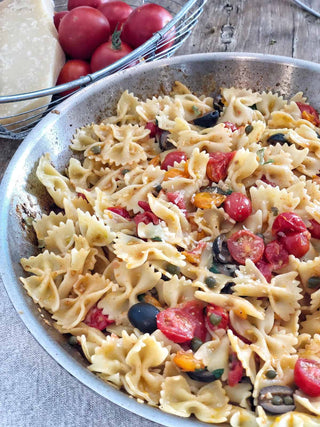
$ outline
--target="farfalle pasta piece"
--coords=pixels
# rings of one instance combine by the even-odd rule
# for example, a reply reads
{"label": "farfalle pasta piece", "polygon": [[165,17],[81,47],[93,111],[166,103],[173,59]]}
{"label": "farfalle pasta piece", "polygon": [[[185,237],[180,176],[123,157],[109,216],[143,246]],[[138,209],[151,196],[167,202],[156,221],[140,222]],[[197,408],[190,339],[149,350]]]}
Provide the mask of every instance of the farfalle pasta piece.
{"label": "farfalle pasta piece", "polygon": [[263,115],[257,110],[250,108],[255,105],[262,100],[261,95],[250,90],[243,89],[229,88],[222,88],[221,93],[224,99],[225,107],[223,113],[220,117],[220,121],[227,122],[235,123],[236,125],[240,125],[250,123],[255,120],[263,120]]}
{"label": "farfalle pasta piece", "polygon": [[[300,390],[296,390],[294,394],[294,399],[296,403],[297,403],[308,411],[316,415],[320,416],[320,397],[312,397],[307,395]],[[320,426],[320,421],[319,424]]]}
{"label": "farfalle pasta piece", "polygon": [[32,224],[37,236],[38,241],[43,241],[46,236],[48,235],[48,231],[52,230],[53,226],[59,226],[61,222],[62,223],[65,223],[68,219],[67,215],[62,214],[64,213],[59,212],[57,215],[55,212],[50,212],[49,216],[45,214],[39,219],[35,220]]}
{"label": "farfalle pasta piece", "polygon": [[307,314],[305,320],[301,322],[301,333],[304,334],[310,334],[311,336],[315,334],[320,334],[320,310],[318,310],[313,313],[308,315]]}
{"label": "farfalle pasta piece", "polygon": [[[232,387],[228,385],[224,386],[227,393],[230,402],[248,410],[252,409],[251,408],[249,403],[248,400],[251,396],[252,386],[250,383],[239,383]],[[244,424],[240,424],[240,426],[242,425]]]}
{"label": "farfalle pasta piece", "polygon": [[137,108],[140,103],[137,97],[130,93],[126,89],[121,95],[119,100],[117,104],[117,112],[116,116],[112,116],[104,119],[102,123],[111,124],[118,124],[120,125],[128,123],[135,123],[139,122],[139,116],[137,113]]}
{"label": "farfalle pasta piece", "polygon": [[264,411],[260,405],[257,409],[258,414],[257,421],[259,427],[289,427],[293,426],[302,427],[320,427],[320,421],[317,417],[311,416],[307,414],[296,411],[292,411],[278,416],[273,416],[267,415]]}
{"label": "farfalle pasta piece", "polygon": [[160,302],[165,304],[170,307],[174,307],[181,303],[185,301],[194,299],[194,295],[195,289],[192,284],[192,280],[186,280],[184,276],[180,278],[175,274],[172,278],[166,281],[161,280],[157,283],[156,287],[158,294]]}
{"label": "farfalle pasta piece", "polygon": [[235,191],[245,193],[245,186],[243,181],[252,175],[258,167],[259,165],[256,154],[242,148],[237,151],[234,157],[229,166],[228,170],[228,174],[225,183],[231,188]]}
{"label": "farfalle pasta piece", "polygon": [[211,340],[202,344],[199,349],[195,353],[195,358],[203,361],[208,370],[212,372],[218,369],[223,369],[223,373],[221,379],[225,381],[228,377],[229,367],[230,341],[227,335],[225,335],[220,338],[213,336]]}
{"label": "farfalle pasta piece", "polygon": [[51,252],[54,252],[58,254],[64,254],[68,252],[72,247],[74,243],[74,239],[76,231],[74,225],[73,221],[68,219],[65,223],[63,222],[58,226],[52,226],[52,228],[48,230],[48,235],[44,238],[45,248]]}
{"label": "farfalle pasta piece", "polygon": [[183,417],[188,417],[193,413],[200,421],[214,423],[221,423],[226,422],[231,409],[220,381],[216,381],[208,384],[201,387],[197,394],[191,393],[189,385],[184,377],[178,376],[168,377],[164,380],[161,393],[160,408],[166,412]]}
{"label": "farfalle pasta piece", "polygon": [[231,411],[230,416],[229,422],[231,427],[259,427],[257,422],[256,419],[256,415],[252,412],[248,410],[241,408],[237,406],[233,406]]}
{"label": "farfalle pasta piece", "polygon": [[76,151],[85,151],[88,147],[93,145],[100,140],[99,139],[94,130],[94,126],[95,125],[91,124],[77,129],[75,134],[72,139],[72,141],[71,148]]}
{"label": "farfalle pasta piece", "polygon": [[272,112],[280,110],[287,105],[287,101],[283,100],[283,96],[281,96],[275,93],[269,92],[263,92],[260,94],[261,100],[256,103],[256,105],[257,109],[261,112],[263,116],[266,121],[269,119]]}
{"label": "farfalle pasta piece", "polygon": [[85,237],[88,242],[89,246],[105,246],[112,242],[116,234],[110,230],[110,228],[101,221],[94,216],[92,216],[87,212],[85,213],[78,209],[79,226],[81,234]]}
{"label": "farfalle pasta piece", "polygon": [[94,175],[95,175],[92,170],[81,165],[80,161],[76,159],[72,158],[71,158],[69,162],[68,170],[68,174],[70,181],[75,188],[77,187],[84,188],[88,188],[90,179],[94,179]]}

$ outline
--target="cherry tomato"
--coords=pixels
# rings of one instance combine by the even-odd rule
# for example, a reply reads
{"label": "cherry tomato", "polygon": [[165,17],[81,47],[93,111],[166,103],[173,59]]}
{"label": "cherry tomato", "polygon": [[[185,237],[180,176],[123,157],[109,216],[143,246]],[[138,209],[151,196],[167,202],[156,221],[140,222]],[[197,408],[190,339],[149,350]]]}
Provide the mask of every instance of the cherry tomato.
{"label": "cherry tomato", "polygon": [[59,41],[64,51],[74,59],[88,59],[97,47],[108,40],[110,35],[110,26],[106,17],[99,10],[86,6],[82,6],[71,10],[60,22],[58,34],[59,36]]}
{"label": "cherry tomato", "polygon": [[156,225],[159,224],[160,220],[159,219],[153,212],[147,212],[149,211],[141,213],[140,213],[136,215],[135,216],[133,219],[136,224],[137,228],[140,222],[142,222],[145,224],[147,224],[152,223]]}
{"label": "cherry tomato", "polygon": [[223,122],[225,128],[229,129],[233,132],[234,132],[238,129],[237,125],[236,125],[233,123],[226,121],[228,122]]}
{"label": "cherry tomato", "polygon": [[190,301],[173,308],[169,308],[158,313],[157,318],[157,328],[168,338],[177,343],[185,343],[191,341],[195,336],[203,340],[205,339],[205,332],[203,316],[203,305],[197,301]]}
{"label": "cherry tomato", "polygon": [[134,9],[126,3],[122,1],[111,1],[99,6],[98,9],[105,15],[108,20],[110,25],[111,33],[113,33],[116,29],[121,30],[123,24]]}
{"label": "cherry tomato", "polygon": [[209,159],[206,170],[207,176],[210,180],[216,183],[226,178],[227,174],[228,167],[236,152],[223,153],[222,152],[209,153]]}
{"label": "cherry tomato", "polygon": [[311,106],[310,105],[299,102],[296,102],[301,112],[302,118],[307,120],[314,124],[315,126],[319,127],[320,125],[319,113]]}
{"label": "cherry tomato", "polygon": [[177,206],[185,213],[186,213],[186,207],[183,194],[181,191],[176,191],[178,192],[167,192],[166,195],[169,201]]}
{"label": "cherry tomato", "polygon": [[101,5],[101,1],[99,0],[68,0],[68,9],[69,11],[75,8],[82,6],[88,6],[93,8],[97,8]]}
{"label": "cherry tomato", "polygon": [[63,17],[68,14],[68,11],[59,11],[61,12],[56,12],[54,15],[54,24],[57,30],[58,31],[60,23]]}
{"label": "cherry tomato", "polygon": [[[57,85],[63,84],[78,79],[83,76],[85,76],[91,72],[90,64],[85,61],[81,60],[74,59],[76,60],[70,60],[65,63],[60,72],[57,81]],[[76,87],[76,88],[62,92],[59,96],[64,96],[69,94],[73,92],[80,87]]]}
{"label": "cherry tomato", "polygon": [[205,313],[205,325],[207,329],[209,332],[213,332],[217,330],[218,329],[222,329],[226,330],[228,326],[229,320],[229,316],[227,311],[223,308],[219,306],[217,306],[213,304],[209,304],[206,308]]}
{"label": "cherry tomato", "polygon": [[116,206],[118,207],[111,207],[107,209],[121,216],[126,219],[130,220],[131,218],[129,212],[124,208],[120,206]]}
{"label": "cherry tomato", "polygon": [[303,392],[312,397],[320,397],[320,362],[310,359],[299,358],[295,364],[294,373],[294,382]]}
{"label": "cherry tomato", "polygon": [[276,187],[276,184],[271,181],[267,179],[265,175],[261,175],[263,176],[260,178],[260,180],[273,187]]}
{"label": "cherry tomato", "polygon": [[266,245],[264,254],[266,259],[271,265],[273,270],[277,270],[280,269],[285,266],[289,263],[289,254],[285,247],[283,243],[277,240],[274,240]]}
{"label": "cherry tomato", "polygon": [[130,46],[123,42],[118,45],[113,42],[113,40],[111,40],[102,44],[95,50],[92,56],[90,64],[91,65],[92,73],[102,69],[119,60],[131,52],[133,51]]}
{"label": "cherry tomato", "polygon": [[103,330],[108,326],[114,323],[115,321],[109,319],[108,315],[105,315],[101,312],[104,311],[96,306],[93,306],[88,312],[84,320],[84,324],[85,322],[88,326],[101,330]]}
{"label": "cherry tomato", "polygon": [[311,225],[308,229],[311,234],[312,237],[318,239],[320,239],[320,223],[319,223],[313,219],[310,220]]}
{"label": "cherry tomato", "polygon": [[270,284],[272,277],[272,275],[273,265],[268,262],[261,259],[256,264],[256,266],[259,270],[264,276],[268,283],[269,282]]}
{"label": "cherry tomato", "polygon": [[[153,36],[153,34],[160,30],[172,19],[172,15],[165,9],[161,6],[156,4],[148,3],[134,9],[123,26],[121,36],[122,40],[130,45],[135,49],[144,43]],[[165,37],[164,44],[156,51],[159,52],[172,46],[174,42],[174,37],[175,31],[173,30]]]}
{"label": "cherry tomato", "polygon": [[146,129],[150,130],[150,136],[151,138],[155,137],[159,129],[157,125],[154,122],[150,121],[151,122],[147,122],[147,124],[145,126]]}
{"label": "cherry tomato", "polygon": [[299,233],[290,233],[285,236],[281,238],[281,241],[288,252],[298,258],[300,258],[304,256],[308,251],[310,246],[310,233],[307,231]]}
{"label": "cherry tomato", "polygon": [[294,232],[302,232],[306,230],[306,226],[302,220],[298,215],[293,212],[285,212],[280,214],[276,217],[272,226],[272,234],[276,235],[280,233],[286,234]]}
{"label": "cherry tomato", "polygon": [[238,222],[242,222],[250,216],[252,211],[252,205],[250,199],[245,195],[238,192],[234,192],[227,196],[223,206],[226,213],[233,219]]}
{"label": "cherry tomato", "polygon": [[151,208],[149,203],[145,201],[138,201],[138,206],[142,208],[143,210],[147,212],[151,212]]}
{"label": "cherry tomato", "polygon": [[174,166],[174,164],[175,162],[180,163],[187,160],[187,156],[185,152],[181,151],[171,151],[173,152],[169,152],[165,157],[161,165],[161,169],[166,170],[168,170],[169,165],[170,166]]}
{"label": "cherry tomato", "polygon": [[240,230],[232,235],[227,241],[227,245],[230,253],[234,260],[241,264],[245,264],[246,259],[251,259],[255,263],[259,261],[262,257],[264,252],[264,242],[262,238],[254,234],[248,230]]}
{"label": "cherry tomato", "polygon": [[228,385],[232,387],[233,387],[238,384],[241,380],[243,375],[243,367],[241,362],[237,357],[236,353],[232,353],[231,356],[231,364],[230,369],[228,375]]}

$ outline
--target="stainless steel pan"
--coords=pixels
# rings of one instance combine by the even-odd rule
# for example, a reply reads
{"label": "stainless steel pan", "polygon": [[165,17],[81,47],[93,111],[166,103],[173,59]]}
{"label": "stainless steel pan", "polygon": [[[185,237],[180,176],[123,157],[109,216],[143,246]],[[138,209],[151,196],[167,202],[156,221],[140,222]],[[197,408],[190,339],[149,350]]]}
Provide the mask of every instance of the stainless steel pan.
{"label": "stainless steel pan", "polygon": [[46,152],[50,153],[54,165],[62,170],[66,165],[72,153],[69,149],[69,142],[76,128],[99,119],[112,112],[121,93],[126,89],[133,92],[138,96],[146,97],[165,91],[169,91],[173,82],[178,80],[187,85],[195,92],[208,94],[217,92],[220,86],[232,86],[250,88],[257,90],[274,90],[289,97],[301,89],[307,95],[311,104],[320,108],[320,65],[288,58],[253,54],[237,54],[213,53],[177,57],[143,65],[120,72],[95,83],[79,92],[59,105],[58,109],[51,112],[36,126],[20,146],[8,167],[0,188],[0,267],[3,280],[9,296],[21,318],[34,336],[53,358],[68,371],[86,385],[111,401],[135,413],[164,425],[187,426],[202,425],[192,420],[178,418],[137,402],[126,394],[113,388],[85,369],[86,362],[49,323],[50,319],[45,313],[41,313],[24,291],[18,279],[24,273],[19,263],[21,257],[29,256],[37,252],[34,238],[28,226],[28,217],[34,217],[42,211],[47,211],[51,203],[43,188],[35,179],[35,170],[39,157]]}

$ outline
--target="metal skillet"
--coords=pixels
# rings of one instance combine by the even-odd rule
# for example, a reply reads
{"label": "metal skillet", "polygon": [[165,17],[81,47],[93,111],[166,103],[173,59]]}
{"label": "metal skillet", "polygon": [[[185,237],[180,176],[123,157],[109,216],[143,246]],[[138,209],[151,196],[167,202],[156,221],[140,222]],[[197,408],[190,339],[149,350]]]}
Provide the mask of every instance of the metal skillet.
{"label": "metal skillet", "polygon": [[49,151],[54,165],[61,170],[66,166],[72,153],[69,147],[70,140],[77,127],[96,121],[113,112],[120,94],[127,89],[142,98],[169,91],[174,81],[178,80],[190,87],[195,93],[216,94],[220,86],[233,86],[260,90],[274,90],[288,97],[301,90],[305,93],[310,103],[319,109],[320,105],[320,65],[289,58],[256,54],[236,53],[210,53],[177,57],[149,63],[125,70],[101,80],[80,91],[53,110],[36,126],[22,143],[13,157],[5,174],[0,189],[0,243],[1,275],[8,294],[20,317],[36,339],[56,361],[81,382],[104,397],[130,411],[166,426],[185,426],[206,425],[193,419],[183,419],[160,411],[145,404],[140,404],[123,392],[116,390],[101,380],[86,369],[86,362],[77,351],[68,344],[67,339],[56,331],[50,324],[50,318],[45,312],[41,313],[21,286],[18,277],[24,274],[19,262],[20,258],[38,253],[34,237],[30,232],[27,219],[47,211],[52,202],[35,176],[35,168],[41,155]]}

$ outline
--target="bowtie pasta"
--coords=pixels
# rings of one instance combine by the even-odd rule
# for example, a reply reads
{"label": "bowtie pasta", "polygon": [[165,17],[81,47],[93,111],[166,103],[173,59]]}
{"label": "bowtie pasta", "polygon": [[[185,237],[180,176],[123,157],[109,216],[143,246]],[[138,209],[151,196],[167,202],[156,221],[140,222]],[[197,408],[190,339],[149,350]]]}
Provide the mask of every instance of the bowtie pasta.
{"label": "bowtie pasta", "polygon": [[32,223],[42,251],[36,256],[21,259],[22,267],[31,275],[20,279],[34,301],[51,314],[56,328],[63,334],[69,334],[69,343],[81,348],[89,363],[88,369],[108,383],[149,404],[169,413],[184,417],[194,416],[206,423],[228,423],[232,426],[320,426],[320,154],[319,115],[300,93],[290,100],[269,92],[259,93],[244,89],[222,88],[220,99],[194,95],[182,83],[176,82],[170,95],[158,96],[143,101],[126,91],[120,97],[115,115],[77,130],[72,140],[71,149],[84,155],[71,158],[64,175],[57,171],[46,154],[39,161],[37,175],[58,208]]}

